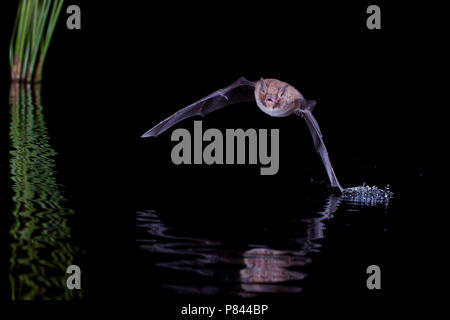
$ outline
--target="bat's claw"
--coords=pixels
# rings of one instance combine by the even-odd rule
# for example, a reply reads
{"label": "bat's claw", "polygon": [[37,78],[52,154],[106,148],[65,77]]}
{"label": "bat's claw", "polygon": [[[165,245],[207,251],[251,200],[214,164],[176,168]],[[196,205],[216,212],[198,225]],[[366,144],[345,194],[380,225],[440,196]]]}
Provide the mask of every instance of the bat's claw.
{"label": "bat's claw", "polygon": [[299,110],[295,110],[294,113],[296,115],[302,118],[303,118],[304,115],[302,114],[304,113]]}

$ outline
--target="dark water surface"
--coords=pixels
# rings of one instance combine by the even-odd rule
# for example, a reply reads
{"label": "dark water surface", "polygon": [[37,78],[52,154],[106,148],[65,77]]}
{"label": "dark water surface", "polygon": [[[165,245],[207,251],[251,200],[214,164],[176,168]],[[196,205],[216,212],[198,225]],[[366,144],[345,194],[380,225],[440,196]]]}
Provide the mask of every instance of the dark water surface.
{"label": "dark water surface", "polygon": [[[287,215],[279,212],[273,212],[268,223],[264,226],[258,223],[245,224],[249,217],[238,219],[225,237],[218,221],[211,225],[203,224],[207,231],[193,221],[181,224],[171,223],[171,219],[153,210],[138,211],[136,215],[138,232],[137,239],[143,259],[150,259],[155,263],[158,283],[163,290],[174,294],[193,295],[235,295],[246,297],[275,294],[297,294],[303,291],[305,279],[310,271],[314,269],[315,259],[322,254],[322,244],[327,236],[327,225],[331,219],[339,219],[338,228],[344,237],[360,220],[373,219],[371,228],[366,231],[373,233],[369,243],[378,243],[382,248],[388,231],[388,220],[386,216],[390,214],[388,202],[373,204],[355,203],[340,196],[330,194],[316,200],[299,198],[295,209]],[[352,248],[355,261],[359,258],[361,247]],[[248,214],[256,219],[262,219],[255,214]],[[314,206],[308,206],[308,202],[315,202]],[[203,237],[198,236],[198,229]],[[361,238],[354,238],[357,243]],[[245,228],[238,225],[244,223]],[[222,216],[218,220],[227,218]]]}

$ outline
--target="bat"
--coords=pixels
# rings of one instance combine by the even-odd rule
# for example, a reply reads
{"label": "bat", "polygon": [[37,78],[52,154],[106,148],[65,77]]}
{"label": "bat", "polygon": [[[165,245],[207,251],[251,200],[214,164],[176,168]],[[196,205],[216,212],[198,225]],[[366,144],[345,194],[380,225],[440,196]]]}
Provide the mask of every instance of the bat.
{"label": "bat", "polygon": [[251,101],[256,101],[257,106],[264,112],[273,117],[285,117],[293,114],[300,115],[306,122],[312,136],[315,148],[322,160],[329,178],[331,186],[338,189],[341,193],[343,189],[338,181],[330,161],[326,147],[323,141],[322,133],[316,120],[312,113],[316,104],[315,100],[306,100],[303,96],[297,89],[285,82],[275,79],[265,79],[261,78],[259,81],[253,82],[242,77],[227,87],[218,90],[178,111],[162,121],[141,136],[142,138],[147,137],[156,137],[168,129],[184,119],[198,115],[202,116],[230,105]]}

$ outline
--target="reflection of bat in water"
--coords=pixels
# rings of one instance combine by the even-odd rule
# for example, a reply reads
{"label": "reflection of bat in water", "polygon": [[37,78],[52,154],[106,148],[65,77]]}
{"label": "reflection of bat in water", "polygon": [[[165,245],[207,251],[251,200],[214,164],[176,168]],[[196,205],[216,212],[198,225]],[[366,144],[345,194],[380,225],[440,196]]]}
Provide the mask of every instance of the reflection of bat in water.
{"label": "reflection of bat in water", "polygon": [[319,126],[312,113],[316,102],[313,100],[306,100],[298,90],[286,83],[275,79],[261,79],[256,82],[249,81],[242,77],[227,87],[219,90],[180,110],[164,120],[141,136],[146,137],[157,136],[179,122],[189,117],[197,115],[203,116],[209,113],[230,105],[242,102],[251,101],[255,101],[262,111],[274,117],[284,117],[294,113],[302,116],[305,120],[312,135],[315,147],[317,151],[320,155],[324,164],[332,187],[337,188],[342,192],[342,188],[337,179],[329,159]]}

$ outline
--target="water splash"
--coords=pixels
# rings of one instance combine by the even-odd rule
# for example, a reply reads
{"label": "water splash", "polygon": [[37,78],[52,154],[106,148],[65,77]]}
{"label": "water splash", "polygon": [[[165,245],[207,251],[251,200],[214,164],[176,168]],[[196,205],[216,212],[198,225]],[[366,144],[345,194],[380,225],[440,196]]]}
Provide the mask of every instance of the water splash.
{"label": "water splash", "polygon": [[390,199],[393,198],[393,192],[391,192],[388,184],[382,189],[375,186],[366,186],[365,183],[361,186],[359,186],[343,189],[342,199],[345,201],[350,203],[371,206],[383,205],[387,205]]}

